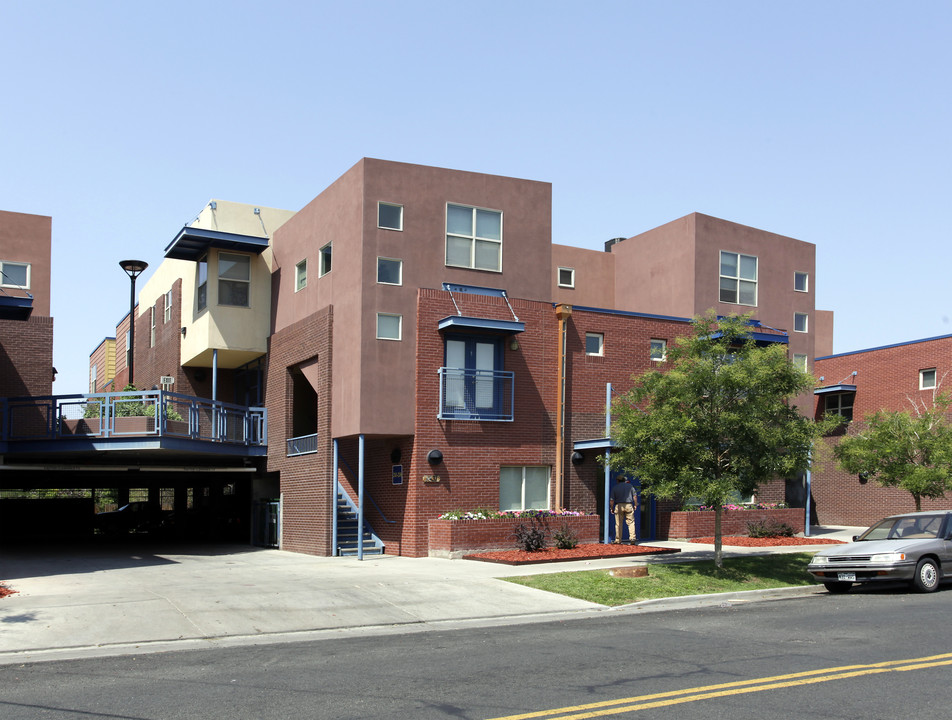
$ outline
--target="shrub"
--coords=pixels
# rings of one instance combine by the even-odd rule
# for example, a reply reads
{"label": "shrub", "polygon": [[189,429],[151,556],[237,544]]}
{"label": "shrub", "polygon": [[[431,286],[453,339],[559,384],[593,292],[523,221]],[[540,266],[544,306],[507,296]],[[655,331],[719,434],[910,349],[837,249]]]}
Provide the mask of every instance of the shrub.
{"label": "shrub", "polygon": [[774,520],[766,519],[747,523],[748,536],[753,538],[776,537],[792,537],[795,533],[793,528],[788,524]]}
{"label": "shrub", "polygon": [[553,534],[553,540],[556,548],[561,549],[570,549],[575,548],[578,544],[578,538],[575,532],[564,522],[560,529]]}
{"label": "shrub", "polygon": [[545,546],[545,532],[540,528],[534,525],[528,525],[521,523],[514,528],[514,535],[517,545],[527,552],[532,552],[541,551]]}

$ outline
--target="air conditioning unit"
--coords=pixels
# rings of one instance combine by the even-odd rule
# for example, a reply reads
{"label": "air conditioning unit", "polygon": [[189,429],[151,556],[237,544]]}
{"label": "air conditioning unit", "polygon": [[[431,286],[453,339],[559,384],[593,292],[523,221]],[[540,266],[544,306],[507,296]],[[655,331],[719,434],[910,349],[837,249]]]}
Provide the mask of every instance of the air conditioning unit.
{"label": "air conditioning unit", "polygon": [[174,376],[161,376],[160,380],[160,384],[164,386],[170,386],[174,384]]}

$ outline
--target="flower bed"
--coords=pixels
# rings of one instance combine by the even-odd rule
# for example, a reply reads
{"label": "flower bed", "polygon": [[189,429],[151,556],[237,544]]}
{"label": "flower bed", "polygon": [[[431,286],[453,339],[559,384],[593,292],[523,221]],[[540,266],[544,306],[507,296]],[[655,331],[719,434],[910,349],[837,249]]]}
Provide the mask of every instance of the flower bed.
{"label": "flower bed", "polygon": [[520,524],[539,524],[546,534],[547,544],[552,545],[552,535],[565,525],[576,535],[580,543],[599,543],[599,517],[595,515],[534,513],[526,517],[500,517],[485,519],[463,518],[459,519],[441,518],[429,521],[429,556],[458,558],[464,555],[482,551],[515,549],[514,529]]}
{"label": "flower bed", "polygon": [[[805,511],[801,508],[776,508],[772,509],[725,509],[722,513],[722,536],[735,535],[746,535],[748,531],[748,523],[764,521],[788,524],[797,533],[804,532]],[[714,532],[715,512],[708,510],[689,511],[658,512],[658,537],[665,537],[671,540],[679,540],[712,536]]]}

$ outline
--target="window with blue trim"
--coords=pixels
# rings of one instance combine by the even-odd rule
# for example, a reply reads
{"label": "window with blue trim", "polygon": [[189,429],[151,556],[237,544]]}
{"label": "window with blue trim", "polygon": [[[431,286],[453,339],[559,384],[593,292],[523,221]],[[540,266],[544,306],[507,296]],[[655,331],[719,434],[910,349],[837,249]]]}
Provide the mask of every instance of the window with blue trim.
{"label": "window with blue trim", "polygon": [[506,373],[503,369],[504,349],[503,338],[486,335],[453,335],[446,335],[444,366],[441,370],[442,382],[441,417],[458,419],[489,420],[512,420],[512,373]]}

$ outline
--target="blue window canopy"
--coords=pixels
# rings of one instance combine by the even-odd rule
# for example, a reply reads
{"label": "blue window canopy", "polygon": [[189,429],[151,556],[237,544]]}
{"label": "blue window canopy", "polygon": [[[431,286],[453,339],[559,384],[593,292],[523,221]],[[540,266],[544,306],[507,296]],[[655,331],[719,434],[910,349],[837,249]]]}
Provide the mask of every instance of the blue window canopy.
{"label": "blue window canopy", "polygon": [[822,395],[838,393],[855,392],[857,386],[848,384],[838,384],[814,389],[814,395]]}
{"label": "blue window canopy", "polygon": [[23,290],[23,294],[14,295],[8,293],[4,290],[0,288],[0,319],[27,320],[31,315],[33,308],[33,295]]}
{"label": "blue window canopy", "polygon": [[186,226],[177,234],[173,240],[165,249],[165,258],[185,260],[197,262],[208,253],[210,248],[231,251],[260,254],[270,245],[267,237],[252,236],[194,227]]}
{"label": "blue window canopy", "polygon": [[[449,292],[458,315],[446,317],[439,321],[438,330],[472,331],[479,330],[498,334],[509,335],[524,332],[525,324],[518,319],[513,310],[505,290],[444,282],[442,286],[442,290]],[[478,317],[463,315],[454,293],[498,297],[504,300],[512,316],[512,320]]]}
{"label": "blue window canopy", "polygon": [[501,334],[514,334],[523,332],[526,325],[522,322],[460,316],[449,316],[439,321],[438,330],[454,330],[458,331],[469,330],[481,330]]}
{"label": "blue window canopy", "polygon": [[590,450],[607,450],[614,449],[619,446],[613,438],[608,437],[586,440],[581,440],[573,442],[573,450],[577,451]]}

